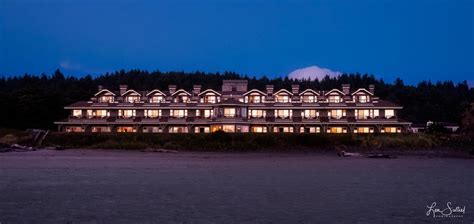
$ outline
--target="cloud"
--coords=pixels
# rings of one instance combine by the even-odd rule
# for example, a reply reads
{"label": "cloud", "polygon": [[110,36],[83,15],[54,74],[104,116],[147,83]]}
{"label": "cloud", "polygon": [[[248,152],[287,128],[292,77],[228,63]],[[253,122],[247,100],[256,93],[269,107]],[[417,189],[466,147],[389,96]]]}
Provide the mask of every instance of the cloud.
{"label": "cloud", "polygon": [[326,76],[332,77],[336,77],[342,74],[338,71],[333,71],[329,69],[325,68],[321,68],[317,66],[309,66],[311,67],[307,67],[295,70],[287,75],[291,79],[308,79],[308,78],[312,80],[317,79],[321,80],[322,79]]}

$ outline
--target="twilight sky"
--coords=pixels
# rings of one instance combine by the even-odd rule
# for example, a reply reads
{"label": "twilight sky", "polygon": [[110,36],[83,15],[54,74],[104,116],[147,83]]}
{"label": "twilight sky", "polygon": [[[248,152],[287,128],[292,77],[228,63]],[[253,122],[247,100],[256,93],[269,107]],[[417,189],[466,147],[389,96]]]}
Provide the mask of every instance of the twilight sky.
{"label": "twilight sky", "polygon": [[398,76],[410,84],[422,80],[468,80],[473,84],[474,76],[474,0],[330,0],[306,1],[284,0],[172,0],[168,1],[92,0],[0,0],[0,75],[5,76],[27,73],[51,73],[57,68],[70,75],[98,74],[108,71],[134,68],[167,71],[175,70],[193,71],[197,70],[211,72],[228,70],[250,75],[284,76],[295,70],[315,66],[339,72],[352,72],[371,73],[390,82]]}

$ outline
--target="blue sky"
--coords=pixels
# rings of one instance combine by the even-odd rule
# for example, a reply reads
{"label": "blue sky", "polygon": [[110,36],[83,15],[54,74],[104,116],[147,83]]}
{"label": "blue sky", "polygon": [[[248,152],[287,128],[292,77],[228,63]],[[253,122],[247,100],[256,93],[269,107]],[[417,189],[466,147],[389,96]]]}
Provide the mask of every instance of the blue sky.
{"label": "blue sky", "polygon": [[134,68],[167,71],[175,70],[193,71],[197,70],[211,72],[228,70],[250,75],[284,76],[294,70],[314,65],[335,71],[370,73],[391,82],[398,76],[410,84],[422,80],[474,80],[474,9],[472,0],[324,0],[317,1],[209,0],[139,1],[125,0],[0,0],[0,74],[4,76],[27,73],[51,73],[57,68],[70,75],[98,74],[109,71]]}

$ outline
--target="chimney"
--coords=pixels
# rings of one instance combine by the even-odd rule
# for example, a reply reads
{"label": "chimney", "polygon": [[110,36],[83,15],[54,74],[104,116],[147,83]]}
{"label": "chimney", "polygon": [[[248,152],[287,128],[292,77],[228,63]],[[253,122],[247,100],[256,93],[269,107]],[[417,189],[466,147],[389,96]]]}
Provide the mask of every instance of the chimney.
{"label": "chimney", "polygon": [[176,85],[169,85],[169,93],[170,95],[174,93],[176,90]]}
{"label": "chimney", "polygon": [[342,91],[345,95],[349,95],[350,93],[350,84],[342,84]]}
{"label": "chimney", "polygon": [[193,85],[193,92],[195,96],[199,95],[199,94],[201,90],[201,85]]}
{"label": "chimney", "polygon": [[127,90],[128,86],[126,85],[121,85],[119,86],[120,90],[120,95],[123,95]]}
{"label": "chimney", "polygon": [[266,85],[267,96],[268,95],[272,95],[273,94],[274,86],[272,85]]}
{"label": "chimney", "polygon": [[374,92],[375,86],[372,84],[370,84],[369,87],[369,92],[373,94],[374,94]]}
{"label": "chimney", "polygon": [[295,96],[296,95],[299,93],[299,85],[296,84],[291,86],[292,88],[292,92]]}
{"label": "chimney", "polygon": [[100,91],[104,88],[103,87],[102,85],[98,85],[98,91]]}

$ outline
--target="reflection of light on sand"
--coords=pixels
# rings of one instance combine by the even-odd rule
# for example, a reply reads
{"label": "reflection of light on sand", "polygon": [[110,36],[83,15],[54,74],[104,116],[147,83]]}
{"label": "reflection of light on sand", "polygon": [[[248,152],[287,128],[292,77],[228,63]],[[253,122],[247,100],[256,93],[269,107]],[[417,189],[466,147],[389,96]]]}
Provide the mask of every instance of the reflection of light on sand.
{"label": "reflection of light on sand", "polygon": [[0,188],[4,193],[0,194],[0,221],[7,223],[27,222],[52,223],[74,222],[141,223],[149,221],[203,223],[209,222],[224,223],[272,223],[331,223],[339,221],[343,223],[359,222],[380,223],[384,222],[403,223],[417,223],[431,221],[425,214],[427,205],[433,201],[455,201],[468,209],[474,207],[473,162],[466,159],[450,159],[407,157],[395,159],[371,159],[360,157],[340,158],[333,154],[207,153],[139,153],[126,151],[42,151],[23,153],[0,153]]}

